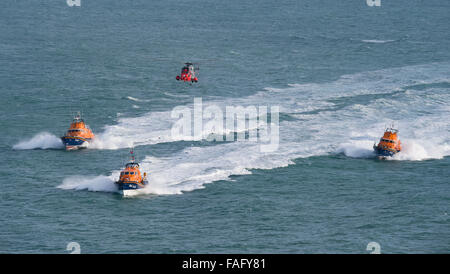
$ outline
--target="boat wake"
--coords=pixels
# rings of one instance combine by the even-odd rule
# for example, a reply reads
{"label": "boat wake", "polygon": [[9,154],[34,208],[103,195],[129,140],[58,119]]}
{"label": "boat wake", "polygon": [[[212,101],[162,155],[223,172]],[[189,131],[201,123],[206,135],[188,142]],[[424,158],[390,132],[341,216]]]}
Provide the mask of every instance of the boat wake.
{"label": "boat wake", "polygon": [[149,100],[145,100],[129,96],[125,97],[129,100],[137,102],[149,102]]}
{"label": "boat wake", "polygon": [[[402,151],[396,154],[392,157],[387,157],[386,160],[419,161],[433,159],[441,159],[446,156],[450,155],[450,146],[445,144],[437,145],[421,140],[408,139],[402,138]],[[341,153],[349,157],[356,158],[376,158],[373,148],[374,141],[366,140],[368,141],[356,141],[340,145],[335,152]]]}
{"label": "boat wake", "polygon": [[44,149],[61,149],[65,148],[60,138],[47,132],[42,132],[38,134],[37,134],[30,139],[22,141],[18,143],[13,146],[13,149],[17,150],[21,150]]}
{"label": "boat wake", "polygon": [[[420,161],[430,159],[439,159],[450,155],[450,126],[449,122],[450,82],[449,73],[450,63],[435,63],[423,65],[396,68],[346,75],[333,82],[323,83],[293,84],[286,88],[268,88],[251,96],[240,98],[226,98],[210,100],[203,98],[205,107],[210,104],[217,105],[223,109],[227,106],[247,106],[251,105],[280,106],[280,141],[278,150],[271,152],[260,152],[260,144],[253,142],[219,142],[211,146],[190,146],[165,158],[147,157],[141,162],[141,170],[148,173],[149,185],[144,191],[149,194],[177,194],[205,187],[205,184],[220,180],[229,180],[231,175],[242,175],[251,174],[252,169],[271,169],[291,165],[294,159],[340,153],[350,157],[361,158],[369,158],[374,156],[372,146],[380,138],[386,125],[394,123],[400,131],[399,136],[403,144],[403,150],[392,158],[396,160]],[[147,113],[140,117],[119,119],[118,124],[106,127],[96,148],[116,149],[132,146],[145,145],[179,141],[170,137],[170,127],[174,124],[169,111]],[[111,172],[110,176],[67,178],[60,187],[64,188],[109,191],[113,182],[118,176],[118,170]]]}
{"label": "boat wake", "polygon": [[[64,179],[62,184],[56,187],[62,189],[85,190],[92,191],[113,192],[117,192],[118,189],[114,182],[112,174],[111,176],[72,176]],[[117,179],[120,172],[117,172]]]}
{"label": "boat wake", "polygon": [[393,42],[396,40],[379,40],[374,39],[370,40],[361,40],[362,42],[369,43],[377,43],[375,44],[386,43]]}

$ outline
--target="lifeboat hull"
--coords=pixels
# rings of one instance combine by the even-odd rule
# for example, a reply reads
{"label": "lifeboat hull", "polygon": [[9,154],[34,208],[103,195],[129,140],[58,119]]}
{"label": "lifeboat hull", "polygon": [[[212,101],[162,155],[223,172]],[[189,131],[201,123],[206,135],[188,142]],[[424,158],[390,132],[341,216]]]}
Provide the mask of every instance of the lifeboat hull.
{"label": "lifeboat hull", "polygon": [[118,185],[119,193],[121,196],[125,197],[134,196],[140,194],[140,190],[144,188],[148,183],[147,181],[143,181],[143,183],[129,182],[119,182],[121,181],[115,183]]}
{"label": "lifeboat hull", "polygon": [[386,159],[393,156],[400,151],[386,149],[382,149],[375,146],[374,145],[374,149],[376,156],[380,159]]}
{"label": "lifeboat hull", "polygon": [[79,137],[65,136],[61,137],[61,139],[65,146],[66,150],[76,150],[82,148],[87,148],[89,145],[92,139]]}

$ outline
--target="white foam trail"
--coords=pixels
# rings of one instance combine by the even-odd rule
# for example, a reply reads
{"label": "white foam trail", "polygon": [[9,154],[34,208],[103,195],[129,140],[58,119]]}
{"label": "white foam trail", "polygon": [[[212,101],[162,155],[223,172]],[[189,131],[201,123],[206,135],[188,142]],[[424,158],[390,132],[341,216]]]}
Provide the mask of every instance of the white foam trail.
{"label": "white foam trail", "polygon": [[401,152],[397,154],[392,157],[393,160],[402,160],[419,161],[431,159],[440,159],[449,154],[449,150],[442,145],[438,145],[431,143],[426,140],[418,140],[404,139]]}
{"label": "white foam trail", "polygon": [[340,144],[336,151],[338,153],[342,153],[346,155],[347,156],[354,158],[370,158],[375,156],[373,149],[373,142],[369,141],[356,141],[358,142],[350,143]]}
{"label": "white foam trail", "polygon": [[38,134],[37,134],[30,139],[28,140],[22,141],[17,144],[13,146],[13,149],[19,150],[40,149],[60,149],[64,148],[64,146],[60,138],[47,132],[42,132]]}
{"label": "white foam trail", "polygon": [[190,97],[190,95],[184,94],[175,94],[168,92],[163,92],[163,94],[170,97],[179,98],[186,98]]}
{"label": "white foam trail", "polygon": [[134,146],[147,145],[174,141],[171,136],[171,126],[172,121],[170,117],[170,112],[152,112],[140,117],[128,118],[119,118],[117,125],[106,126],[103,132],[96,134],[96,137],[89,148],[98,149],[113,149],[128,148]]}
{"label": "white foam trail", "polygon": [[[315,117],[306,113],[324,109],[332,109],[336,104],[333,100],[345,100],[356,96],[371,95],[377,95],[391,93],[395,90],[409,85],[424,84],[449,81],[449,63],[434,63],[417,66],[411,66],[359,73],[350,75],[345,75],[335,81],[327,83],[291,84],[289,88],[278,89],[270,88],[247,97],[234,99],[228,98],[218,100],[204,101],[203,105],[204,109],[209,105],[219,105],[224,110],[225,106],[272,105],[280,105],[283,112],[292,114],[301,119],[309,119]],[[103,132],[99,133],[90,148],[103,149],[114,149],[127,148],[131,146],[150,145],[160,143],[182,141],[190,141],[194,139],[187,136],[180,138],[173,138],[171,134],[171,127],[176,120],[171,118],[171,111],[162,111],[160,112],[151,112],[139,117],[127,118],[120,118],[116,125],[106,126]],[[389,102],[379,101],[380,108],[387,108],[383,103],[389,104]],[[204,137],[215,132],[203,132]],[[274,91],[278,93],[274,98]],[[136,98],[129,97],[134,99],[141,100]]]}
{"label": "white foam trail", "polygon": [[[190,191],[203,188],[205,184],[220,180],[228,180],[231,175],[240,175],[251,174],[251,168],[266,169],[270,169],[276,166],[286,166],[293,163],[285,157],[277,157],[274,153],[265,157],[259,157],[259,145],[249,145],[244,142],[235,142],[216,146],[206,147],[190,147],[173,157],[165,159],[160,159],[153,157],[146,157],[141,164],[142,170],[146,170],[149,175],[149,186],[145,189],[146,193],[161,194],[180,194],[186,191]],[[244,149],[246,152],[246,157],[241,156]]]}
{"label": "white foam trail", "polygon": [[[171,131],[173,123],[177,120],[171,118],[171,114],[168,110],[167,112],[152,112],[140,117],[126,118],[120,118],[117,125],[106,126],[103,132],[96,134],[96,137],[89,147],[91,149],[109,149],[113,150],[117,149],[162,143],[181,141],[193,141],[197,139],[193,136],[186,136],[182,135],[178,136],[173,136]],[[225,135],[234,132],[240,132],[257,129],[257,126],[247,127],[246,129],[245,125],[238,125],[242,127],[235,130],[217,129],[214,132],[209,129],[202,129],[202,136],[219,135]]]}
{"label": "white foam trail", "polygon": [[[405,139],[402,138],[402,151],[391,158],[386,158],[389,160],[400,160],[419,161],[431,159],[441,159],[445,156],[450,154],[448,148],[445,147],[445,145],[436,145],[423,140],[419,140]],[[358,141],[351,143],[347,143],[340,145],[336,151],[350,157],[355,158],[372,158],[376,156],[373,150],[373,146],[374,142],[370,141]]]}
{"label": "white foam trail", "polygon": [[[220,106],[279,105],[284,114],[288,114],[293,118],[280,122],[280,145],[278,150],[270,153],[261,153],[259,143],[247,142],[226,142],[204,147],[189,147],[174,155],[163,159],[147,157],[141,162],[141,170],[149,173],[149,186],[145,189],[145,193],[162,194],[178,194],[188,191],[203,188],[205,184],[219,180],[228,180],[231,175],[251,174],[251,169],[270,169],[290,165],[295,158],[341,153],[351,157],[363,158],[372,157],[372,146],[382,135],[386,125],[395,122],[400,131],[399,136],[403,144],[403,151],[394,157],[394,160],[415,160],[438,159],[450,155],[450,116],[449,111],[450,93],[448,88],[430,87],[405,90],[408,86],[449,82],[450,63],[438,63],[419,66],[389,69],[344,76],[331,83],[292,85],[284,89],[269,89],[245,98],[225,98],[220,101],[205,102],[205,104],[216,104]],[[149,144],[172,140],[168,131],[172,123],[169,111],[149,113],[141,117],[120,119],[118,125],[106,127],[106,131],[110,137],[124,138],[111,142],[122,143],[117,147],[124,147],[126,140],[141,144]]]}
{"label": "white foam trail", "polygon": [[62,184],[56,187],[62,189],[85,190],[93,191],[112,192],[117,192],[118,190],[117,186],[114,183],[114,177],[118,178],[119,172],[116,174],[109,176],[94,176],[90,177],[84,176],[72,176],[64,179]]}
{"label": "white foam trail", "polygon": [[139,102],[149,102],[149,100],[146,100],[133,97],[129,96],[126,97],[126,98],[132,101]]}
{"label": "white foam trail", "polygon": [[[235,142],[222,145],[202,148],[196,147],[190,147],[173,157],[164,159],[153,157],[146,157],[140,164],[140,171],[148,173],[149,185],[140,193],[161,195],[174,194],[181,194],[184,192],[204,188],[204,184],[210,183],[219,180],[228,180],[230,175],[240,175],[251,174],[250,168],[269,169],[275,165],[280,167],[292,164],[292,161],[283,157],[277,157],[275,154],[262,158],[254,156],[259,154],[259,145],[248,146],[244,143]],[[74,176],[66,178],[58,188],[66,189],[113,192],[118,190],[113,183],[119,176],[119,170],[115,170],[108,176],[103,175],[95,177]],[[250,157],[241,157],[242,149],[245,149]]]}
{"label": "white foam trail", "polygon": [[375,40],[362,40],[362,42],[369,43],[386,43],[396,41],[394,40],[379,40],[373,39]]}

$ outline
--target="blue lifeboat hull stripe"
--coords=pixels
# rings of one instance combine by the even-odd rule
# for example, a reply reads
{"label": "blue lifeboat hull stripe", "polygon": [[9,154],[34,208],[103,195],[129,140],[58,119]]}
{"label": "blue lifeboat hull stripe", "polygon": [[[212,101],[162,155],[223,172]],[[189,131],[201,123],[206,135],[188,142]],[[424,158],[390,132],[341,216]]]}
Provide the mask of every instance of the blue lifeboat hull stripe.
{"label": "blue lifeboat hull stripe", "polygon": [[131,182],[129,183],[122,182],[118,183],[119,190],[132,190],[141,189],[145,187],[148,183],[149,182],[144,181],[144,186],[140,185],[142,184],[134,183]]}
{"label": "blue lifeboat hull stripe", "polygon": [[80,146],[84,144],[85,142],[89,142],[92,140],[88,138],[75,137],[71,137],[65,136],[63,137],[61,137],[61,139],[65,146]]}
{"label": "blue lifeboat hull stripe", "polygon": [[389,150],[382,149],[376,148],[375,151],[378,156],[385,156],[390,157],[397,153],[396,152]]}

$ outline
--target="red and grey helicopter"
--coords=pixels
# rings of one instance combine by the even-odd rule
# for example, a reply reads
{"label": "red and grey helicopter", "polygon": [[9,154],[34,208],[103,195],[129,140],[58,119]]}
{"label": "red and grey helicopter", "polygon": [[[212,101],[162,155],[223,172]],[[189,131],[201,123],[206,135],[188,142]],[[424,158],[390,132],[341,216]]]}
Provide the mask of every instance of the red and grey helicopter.
{"label": "red and grey helicopter", "polygon": [[177,75],[176,78],[176,80],[180,81],[189,82],[195,83],[193,82],[198,82],[197,73],[199,70],[198,64],[196,68],[193,63],[188,62],[182,67],[181,71],[181,75]]}

